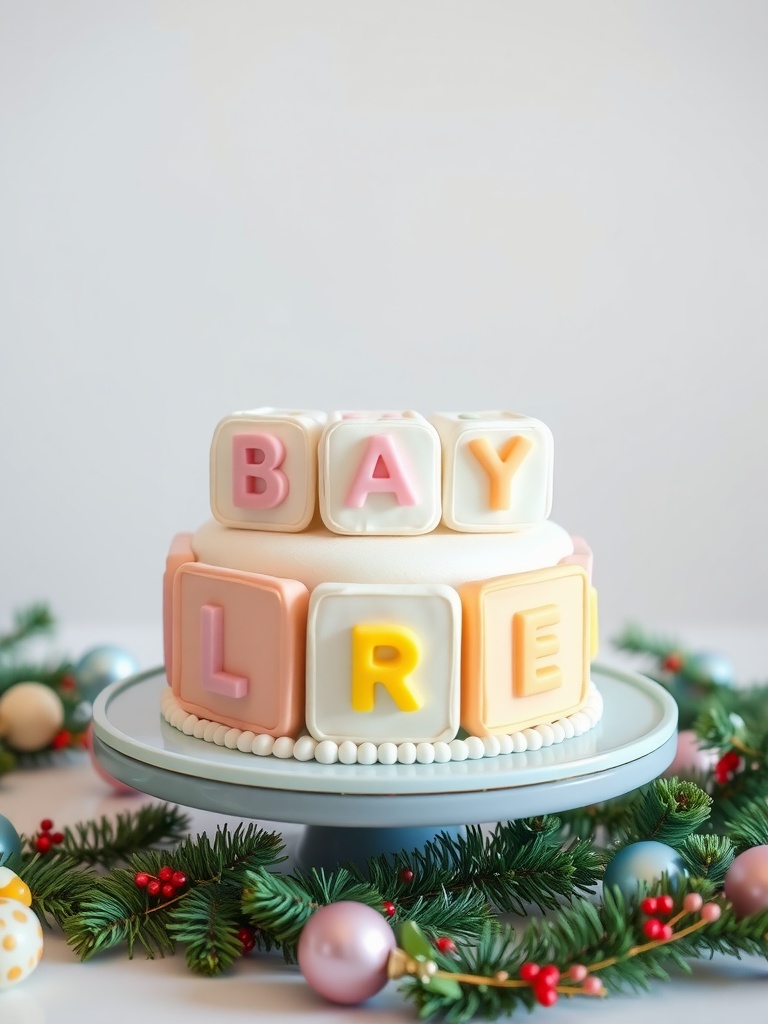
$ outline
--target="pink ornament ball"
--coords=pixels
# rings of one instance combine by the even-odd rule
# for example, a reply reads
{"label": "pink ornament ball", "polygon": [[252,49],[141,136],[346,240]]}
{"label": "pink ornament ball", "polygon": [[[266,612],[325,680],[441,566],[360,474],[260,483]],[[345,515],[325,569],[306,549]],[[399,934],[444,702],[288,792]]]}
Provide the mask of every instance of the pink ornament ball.
{"label": "pink ornament ball", "polygon": [[732,904],[734,912],[739,918],[760,912],[768,909],[768,845],[762,845],[748,849],[736,857],[726,873],[724,883],[724,891],[727,898]]}
{"label": "pink ornament ball", "polygon": [[105,770],[96,757],[93,751],[93,724],[89,723],[84,739],[84,743],[87,750],[92,767],[98,776],[119,795],[138,795],[137,790],[118,780]]}
{"label": "pink ornament ball", "polygon": [[676,754],[673,761],[663,774],[664,778],[678,777],[684,779],[704,775],[711,771],[717,759],[716,751],[701,749],[699,738],[694,730],[682,730],[678,733]]}
{"label": "pink ornament ball", "polygon": [[360,1003],[380,991],[388,981],[387,966],[390,953],[396,946],[393,930],[379,913],[366,905],[350,900],[324,906],[316,910],[303,929],[299,940],[297,953],[299,966],[308,984],[317,992],[332,1002],[350,1005]]}

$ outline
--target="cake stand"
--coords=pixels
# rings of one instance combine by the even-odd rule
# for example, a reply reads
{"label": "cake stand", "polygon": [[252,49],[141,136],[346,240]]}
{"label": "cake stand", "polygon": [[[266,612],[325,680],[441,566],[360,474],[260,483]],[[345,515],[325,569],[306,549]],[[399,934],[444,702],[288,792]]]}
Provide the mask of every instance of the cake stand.
{"label": "cake stand", "polygon": [[604,698],[603,720],[584,735],[539,750],[459,762],[425,765],[329,765],[254,755],[210,744],[185,735],[166,723],[159,712],[161,692],[168,684],[161,668],[112,684],[99,694],[93,708],[93,754],[115,779],[140,791],[182,805],[244,818],[306,825],[298,856],[298,867],[330,867],[350,861],[363,865],[371,855],[416,849],[440,833],[460,834],[464,826],[554,813],[602,801],[626,793],[658,777],[673,760],[676,750],[677,705],[662,685],[635,673],[593,664],[592,677]]}

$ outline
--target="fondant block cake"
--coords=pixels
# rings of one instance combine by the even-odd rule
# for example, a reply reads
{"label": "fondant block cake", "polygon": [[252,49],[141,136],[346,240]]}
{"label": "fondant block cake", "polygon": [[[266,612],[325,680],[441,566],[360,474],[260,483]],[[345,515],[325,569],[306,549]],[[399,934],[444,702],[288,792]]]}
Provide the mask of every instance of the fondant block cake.
{"label": "fondant block cake", "polygon": [[211,522],[174,538],[166,563],[163,592],[165,661],[169,687],[162,700],[165,719],[187,734],[249,753],[332,763],[428,763],[536,749],[586,731],[599,721],[603,704],[588,671],[597,647],[597,606],[590,547],[548,519],[552,504],[553,446],[551,431],[536,418],[505,412],[439,414],[427,418],[415,412],[315,412],[262,408],[225,417],[215,429],[210,453]]}

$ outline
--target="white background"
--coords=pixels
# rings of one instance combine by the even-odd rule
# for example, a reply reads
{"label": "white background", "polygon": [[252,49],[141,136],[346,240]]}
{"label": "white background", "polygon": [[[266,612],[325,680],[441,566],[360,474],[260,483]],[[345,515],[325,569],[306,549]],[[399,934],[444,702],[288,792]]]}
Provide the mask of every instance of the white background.
{"label": "white background", "polygon": [[217,420],[236,409],[265,405],[314,408],[513,409],[541,417],[555,432],[556,456],[554,519],[590,540],[607,630],[632,619],[663,628],[667,621],[765,623],[768,610],[765,538],[768,411],[763,365],[768,323],[768,6],[759,0],[607,2],[183,0],[0,0],[0,625],[21,605],[42,597],[65,622],[158,624],[160,580],[169,539],[208,517],[208,448]]}

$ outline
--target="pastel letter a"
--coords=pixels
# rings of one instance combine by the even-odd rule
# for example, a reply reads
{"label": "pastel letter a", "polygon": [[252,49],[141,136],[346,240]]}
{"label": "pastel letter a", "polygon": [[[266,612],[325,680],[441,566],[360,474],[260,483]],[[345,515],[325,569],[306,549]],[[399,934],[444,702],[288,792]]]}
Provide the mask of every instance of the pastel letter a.
{"label": "pastel letter a", "polygon": [[400,505],[415,505],[417,502],[415,489],[408,477],[401,454],[396,447],[393,436],[389,434],[372,435],[344,503],[345,507],[362,508],[369,493],[393,493]]}
{"label": "pastel letter a", "polygon": [[249,686],[248,678],[228,673],[223,668],[224,655],[223,648],[223,635],[224,609],[219,605],[205,604],[200,608],[200,663],[201,685],[207,691],[229,697],[240,698],[247,695]]}

